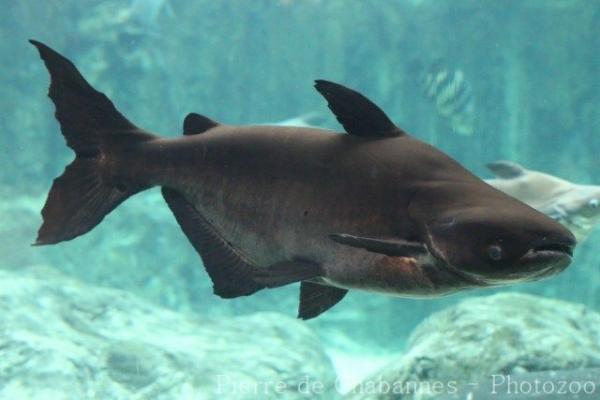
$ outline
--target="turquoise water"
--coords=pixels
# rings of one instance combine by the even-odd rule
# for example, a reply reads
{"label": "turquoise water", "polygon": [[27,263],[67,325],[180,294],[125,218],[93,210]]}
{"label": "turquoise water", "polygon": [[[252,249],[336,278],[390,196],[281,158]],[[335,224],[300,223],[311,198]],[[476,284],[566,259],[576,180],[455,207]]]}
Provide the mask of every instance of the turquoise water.
{"label": "turquoise water", "polygon": [[[598,71],[600,63],[596,41],[600,34],[600,3],[596,1],[558,0],[489,1],[473,0],[415,0],[357,1],[327,0],[193,1],[178,0],[1,2],[0,51],[1,157],[0,162],[1,219],[0,267],[17,273],[25,267],[44,264],[90,285],[121,289],[149,302],[195,318],[223,319],[266,311],[296,316],[298,285],[259,292],[253,296],[228,300],[212,295],[212,285],[199,258],[182,233],[156,188],[135,196],[116,209],[93,231],[72,241],[45,247],[30,247],[41,221],[39,213],[51,183],[73,157],[61,136],[47,92],[48,74],[28,39],[41,40],[73,61],[92,85],[112,99],[118,109],[139,127],[171,137],[181,135],[183,117],[193,111],[227,124],[271,124],[307,114],[318,117],[311,123],[327,129],[342,130],[313,86],[314,79],[329,79],[359,90],[373,100],[405,131],[445,152],[482,178],[492,178],[485,164],[504,159],[580,184],[600,184],[597,171],[600,166]],[[578,303],[595,312],[600,308],[599,230],[593,231],[579,243],[571,266],[559,275],[543,281],[497,289],[484,289],[431,300],[402,299],[353,291],[338,306],[306,324],[332,356],[339,373],[356,381],[391,357],[403,354],[410,331],[429,315],[471,297],[514,291]]]}

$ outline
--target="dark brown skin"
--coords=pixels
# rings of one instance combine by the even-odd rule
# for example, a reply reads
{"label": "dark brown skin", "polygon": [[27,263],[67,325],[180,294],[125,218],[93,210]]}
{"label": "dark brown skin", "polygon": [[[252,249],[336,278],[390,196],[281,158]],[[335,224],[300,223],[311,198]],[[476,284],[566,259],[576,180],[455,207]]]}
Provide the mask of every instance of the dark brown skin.
{"label": "dark brown skin", "polygon": [[[409,240],[421,238],[417,226],[408,215],[408,206],[422,180],[419,167],[410,163],[440,155],[437,150],[407,136],[382,140],[358,138],[315,129],[272,127],[236,127],[220,126],[202,134],[147,143],[140,154],[140,163],[128,163],[155,167],[132,172],[131,181],[142,180],[150,185],[168,186],[182,193],[219,231],[235,248],[243,252],[254,265],[269,266],[279,261],[303,258],[324,266],[327,280],[339,286],[373,290],[402,295],[437,295],[447,290],[457,290],[473,284],[463,281],[463,277],[431,268],[426,275],[414,260],[401,257],[392,257],[342,245],[326,239],[334,231],[373,237],[398,237]],[[471,181],[477,179],[446,156],[446,169],[432,168],[441,175],[452,176],[452,172],[464,174],[464,179]],[[398,156],[398,147],[415,156],[404,160]]]}
{"label": "dark brown skin", "polygon": [[[142,148],[139,165],[152,165],[156,168],[135,171],[130,180],[146,182],[150,185],[168,186],[182,193],[219,231],[234,247],[245,254],[252,264],[268,266],[281,260],[306,259],[323,266],[327,273],[324,277],[328,282],[339,286],[379,291],[400,295],[433,296],[474,286],[486,286],[484,282],[450,271],[442,265],[426,268],[412,258],[392,257],[346,246],[323,239],[333,232],[342,232],[371,237],[395,237],[426,242],[415,219],[409,214],[409,207],[418,189],[431,186],[433,191],[446,191],[445,184],[466,186],[452,202],[453,208],[482,204],[493,213],[508,209],[512,219],[527,221],[529,226],[539,225],[541,230],[556,231],[568,238],[568,233],[543,215],[483,183],[457,163],[434,148],[409,136],[381,139],[368,139],[336,134],[316,129],[271,127],[236,127],[220,126],[201,134],[169,140],[150,141]],[[468,190],[477,191],[477,196],[469,196]]]}
{"label": "dark brown skin", "polygon": [[215,293],[225,297],[245,296],[259,290],[302,280],[300,317],[312,318],[337,303],[349,289],[361,289],[403,296],[436,296],[463,289],[533,280],[560,272],[569,264],[575,242],[572,234],[555,221],[484,183],[445,154],[397,129],[379,108],[358,93],[331,82],[317,81],[316,86],[349,134],[338,134],[321,129],[265,126],[225,126],[193,113],[184,121],[185,136],[168,140],[142,131],[124,118],[106,97],[91,87],[68,60],[39,42],[34,42],[53,77],[49,94],[57,107],[57,117],[69,146],[75,150],[77,158],[53,186],[43,211],[44,221],[36,244],[49,244],[71,239],[90,230],[110,211],[129,196],[152,186],[161,186],[166,200],[193,246],[198,250],[215,285]]}

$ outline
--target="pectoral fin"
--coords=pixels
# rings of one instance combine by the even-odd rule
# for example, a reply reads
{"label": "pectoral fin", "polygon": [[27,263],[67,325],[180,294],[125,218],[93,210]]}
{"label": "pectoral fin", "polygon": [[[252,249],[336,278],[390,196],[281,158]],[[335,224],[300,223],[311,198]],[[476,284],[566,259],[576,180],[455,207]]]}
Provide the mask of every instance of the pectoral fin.
{"label": "pectoral fin", "polygon": [[428,253],[426,246],[423,243],[394,238],[383,238],[363,237],[346,234],[333,234],[329,235],[331,239],[338,243],[353,247],[362,248],[372,252],[384,254],[389,256],[406,257],[413,257],[426,254]]}
{"label": "pectoral fin", "polygon": [[306,320],[316,317],[329,309],[342,300],[345,295],[347,294],[348,290],[330,286],[323,285],[311,282],[302,282],[300,289],[300,301],[299,305],[298,318]]}

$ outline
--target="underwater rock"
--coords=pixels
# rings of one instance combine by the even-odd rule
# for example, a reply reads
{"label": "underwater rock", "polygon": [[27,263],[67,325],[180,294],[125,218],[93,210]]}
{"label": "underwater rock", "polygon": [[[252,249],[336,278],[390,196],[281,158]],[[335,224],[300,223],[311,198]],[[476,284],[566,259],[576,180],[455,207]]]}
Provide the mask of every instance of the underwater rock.
{"label": "underwater rock", "polygon": [[600,314],[578,304],[517,293],[504,293],[486,297],[473,297],[429,317],[414,330],[409,340],[407,352],[351,390],[347,399],[429,399],[436,395],[453,395],[462,384],[479,385],[479,382],[487,382],[493,374],[504,376],[539,371],[568,370],[600,367]]}
{"label": "underwater rock", "polygon": [[229,399],[282,398],[335,398],[335,378],[332,366],[315,335],[302,322],[274,313],[260,313],[245,317],[198,320],[151,305],[126,292],[89,286],[66,277],[47,267],[32,267],[13,271],[1,270],[0,318],[0,398],[79,399],[90,398],[113,399],[180,399],[187,398],[202,399],[225,398]]}

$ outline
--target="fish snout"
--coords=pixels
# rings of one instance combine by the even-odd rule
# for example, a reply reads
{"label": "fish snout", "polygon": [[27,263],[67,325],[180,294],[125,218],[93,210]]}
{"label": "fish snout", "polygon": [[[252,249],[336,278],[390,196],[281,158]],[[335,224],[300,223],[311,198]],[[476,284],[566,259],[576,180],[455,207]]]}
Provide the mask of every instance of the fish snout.
{"label": "fish snout", "polygon": [[553,275],[562,271],[571,263],[576,242],[574,235],[569,231],[565,229],[564,233],[545,236],[534,242],[529,250],[520,258],[519,263],[524,270],[530,272],[533,279],[539,279]]}
{"label": "fish snout", "polygon": [[561,232],[543,236],[539,239],[533,242],[530,251],[540,252],[543,251],[550,251],[568,253],[571,257],[577,243],[574,235],[567,229],[562,227]]}

